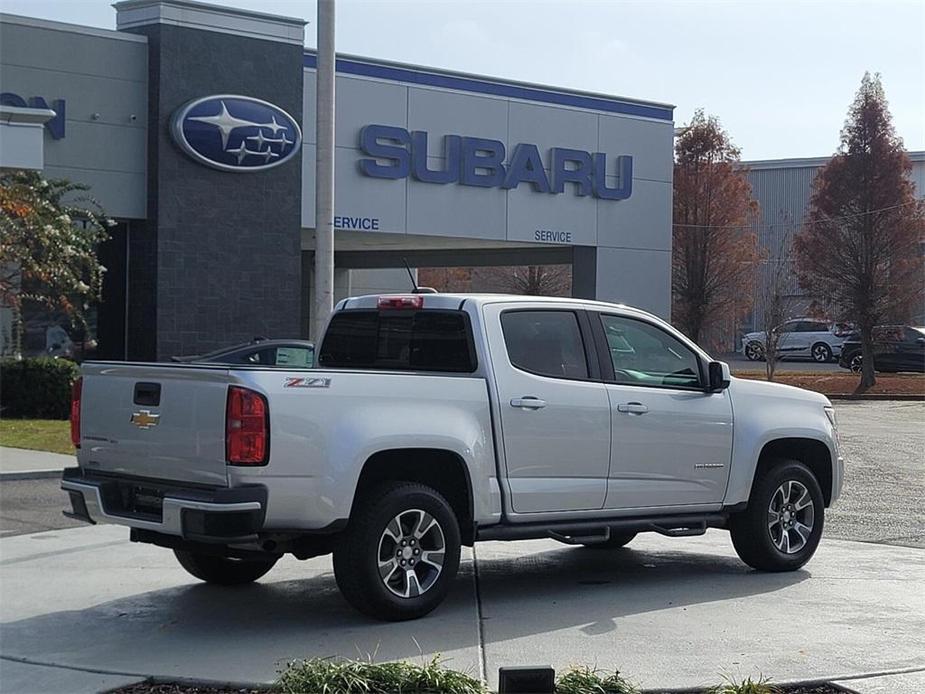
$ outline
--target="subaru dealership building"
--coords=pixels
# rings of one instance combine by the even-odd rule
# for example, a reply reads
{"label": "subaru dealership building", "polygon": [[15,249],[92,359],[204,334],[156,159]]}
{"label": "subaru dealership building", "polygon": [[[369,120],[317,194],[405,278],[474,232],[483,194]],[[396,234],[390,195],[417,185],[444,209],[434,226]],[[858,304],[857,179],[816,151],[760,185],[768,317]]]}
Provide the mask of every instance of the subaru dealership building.
{"label": "subaru dealership building", "polygon": [[[156,359],[199,352],[260,335],[279,337],[308,336],[313,245],[315,141],[315,55],[303,47],[305,21],[181,0],[127,0],[115,4],[117,30],[111,31],[9,15],[0,17],[0,167],[41,169],[46,177],[85,183],[117,224],[100,254],[107,273],[96,324],[101,358]],[[671,200],[673,117],[670,105],[521,83],[340,55],[336,77],[335,232],[336,285],[340,294],[408,288],[407,276],[397,272],[405,258],[412,267],[570,264],[574,296],[631,303],[668,318],[670,303]]]}

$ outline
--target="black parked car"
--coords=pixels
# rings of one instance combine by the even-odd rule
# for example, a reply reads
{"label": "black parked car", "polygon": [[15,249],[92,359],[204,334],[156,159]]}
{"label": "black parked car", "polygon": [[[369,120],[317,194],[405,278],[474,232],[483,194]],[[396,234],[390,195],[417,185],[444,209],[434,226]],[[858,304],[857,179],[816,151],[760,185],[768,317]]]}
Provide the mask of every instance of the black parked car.
{"label": "black parked car", "polygon": [[[879,372],[925,372],[925,327],[900,326],[877,326],[873,332],[875,370]],[[861,371],[862,361],[860,334],[855,332],[845,339],[842,349],[839,365],[857,372]]]}
{"label": "black parked car", "polygon": [[203,363],[244,364],[279,367],[294,367],[299,368],[312,367],[314,363],[314,345],[311,341],[256,338],[251,342],[224,348],[202,355],[172,357],[172,361],[184,363]]}

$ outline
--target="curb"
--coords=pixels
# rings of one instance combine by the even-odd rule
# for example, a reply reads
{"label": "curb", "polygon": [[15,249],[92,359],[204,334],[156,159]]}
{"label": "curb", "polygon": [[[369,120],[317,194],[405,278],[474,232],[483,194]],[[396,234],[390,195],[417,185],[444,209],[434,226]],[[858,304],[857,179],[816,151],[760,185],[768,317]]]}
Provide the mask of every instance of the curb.
{"label": "curb", "polygon": [[141,678],[132,684],[119,686],[103,691],[99,694],[111,694],[122,690],[128,687],[133,687],[143,685],[153,686],[164,685],[176,685],[184,687],[239,691],[257,691],[271,693],[273,682],[264,682],[260,683],[252,682],[214,680],[186,677],[171,677],[154,675]]}
{"label": "curb", "polygon": [[11,481],[28,480],[62,478],[63,469],[44,469],[42,470],[34,470],[11,472],[0,472],[0,481]]}
{"label": "curb", "polygon": [[898,394],[894,395],[884,394],[867,394],[863,395],[845,394],[831,394],[826,396],[831,400],[864,401],[864,400],[875,401],[925,401],[925,394],[920,395],[910,394]]}
{"label": "curb", "polygon": [[[826,679],[814,679],[810,680],[801,680],[780,682],[776,681],[770,682],[771,686],[788,688],[797,687],[813,687],[825,685],[845,694],[859,694],[854,690],[846,688],[843,684],[839,684],[832,680]],[[694,688],[651,689],[645,689],[641,690],[640,694],[703,694],[710,689],[698,686]]]}

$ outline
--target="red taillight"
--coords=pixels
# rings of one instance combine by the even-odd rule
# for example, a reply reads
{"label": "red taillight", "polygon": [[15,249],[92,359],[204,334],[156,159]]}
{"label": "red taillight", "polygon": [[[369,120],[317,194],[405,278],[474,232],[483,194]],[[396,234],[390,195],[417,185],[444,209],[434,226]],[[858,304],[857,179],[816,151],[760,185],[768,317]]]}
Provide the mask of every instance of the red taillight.
{"label": "red taillight", "polygon": [[72,395],[70,411],[70,427],[71,441],[75,448],[79,448],[81,439],[81,425],[80,421],[81,409],[82,383],[82,377],[78,377],[72,385]]}
{"label": "red taillight", "polygon": [[378,300],[378,309],[419,309],[423,308],[424,299],[424,295],[396,295],[392,296],[380,296]]}
{"label": "red taillight", "polygon": [[230,386],[228,392],[226,414],[226,460],[229,465],[264,465],[268,462],[269,442],[269,422],[267,401],[261,394],[242,387]]}

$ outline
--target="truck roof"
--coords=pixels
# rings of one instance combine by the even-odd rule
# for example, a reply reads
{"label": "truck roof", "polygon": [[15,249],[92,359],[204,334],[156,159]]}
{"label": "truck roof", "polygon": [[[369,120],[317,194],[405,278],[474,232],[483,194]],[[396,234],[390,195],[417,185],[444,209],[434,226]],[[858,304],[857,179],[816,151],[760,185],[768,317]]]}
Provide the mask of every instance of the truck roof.
{"label": "truck roof", "polygon": [[623,311],[656,318],[655,314],[624,304],[604,302],[588,299],[548,296],[536,296],[490,293],[435,293],[419,294],[396,292],[395,293],[373,294],[350,297],[342,300],[336,305],[336,310],[367,308],[377,308],[380,298],[384,297],[413,296],[423,298],[423,308],[444,309],[460,309],[464,303],[470,302],[478,306],[499,302],[519,302],[559,304],[565,303],[583,307],[594,306],[604,309],[612,309],[617,308]]}

